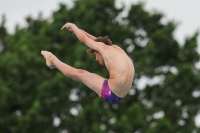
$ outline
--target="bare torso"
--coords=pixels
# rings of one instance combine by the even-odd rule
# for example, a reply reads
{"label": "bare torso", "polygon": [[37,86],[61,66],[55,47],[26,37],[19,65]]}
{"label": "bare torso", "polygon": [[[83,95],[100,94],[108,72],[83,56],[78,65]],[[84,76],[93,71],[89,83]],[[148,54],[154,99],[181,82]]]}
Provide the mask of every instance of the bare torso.
{"label": "bare torso", "polygon": [[128,56],[124,51],[123,49],[116,45],[111,45],[113,46],[107,46],[107,47],[101,54],[104,60],[106,66],[109,72],[110,76],[110,77],[108,80],[110,89],[118,96],[122,98],[125,97],[130,90],[131,88],[134,76],[134,68],[133,64],[131,60]]}

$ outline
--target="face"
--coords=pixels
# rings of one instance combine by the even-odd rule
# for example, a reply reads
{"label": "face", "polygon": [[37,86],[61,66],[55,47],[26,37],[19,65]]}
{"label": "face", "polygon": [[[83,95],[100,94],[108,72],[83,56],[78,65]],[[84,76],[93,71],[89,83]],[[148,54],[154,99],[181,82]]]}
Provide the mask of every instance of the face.
{"label": "face", "polygon": [[100,53],[95,51],[94,54],[95,58],[96,56],[95,60],[101,64],[101,65],[105,65],[104,61]]}

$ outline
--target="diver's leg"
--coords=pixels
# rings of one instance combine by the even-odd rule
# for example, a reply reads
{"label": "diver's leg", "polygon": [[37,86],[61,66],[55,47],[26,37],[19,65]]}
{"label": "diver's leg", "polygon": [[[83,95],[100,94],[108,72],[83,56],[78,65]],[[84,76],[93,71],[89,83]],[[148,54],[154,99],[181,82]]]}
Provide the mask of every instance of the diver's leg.
{"label": "diver's leg", "polygon": [[94,91],[100,96],[101,96],[101,91],[103,83],[105,79],[97,74],[91,73],[85,70],[79,69],[74,68],[62,62],[54,55],[50,52],[46,51],[42,51],[41,54],[45,57],[47,66],[50,67],[50,66],[54,66],[59,70],[66,76],[76,81],[84,83],[85,85]]}

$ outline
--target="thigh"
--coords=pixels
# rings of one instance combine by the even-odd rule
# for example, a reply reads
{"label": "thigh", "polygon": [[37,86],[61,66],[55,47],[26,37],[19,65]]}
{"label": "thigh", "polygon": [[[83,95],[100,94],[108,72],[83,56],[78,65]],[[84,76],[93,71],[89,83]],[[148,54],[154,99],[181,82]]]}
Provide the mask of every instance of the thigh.
{"label": "thigh", "polygon": [[105,79],[105,78],[102,77],[94,73],[91,73],[87,71],[84,71],[79,77],[79,81],[80,79],[82,83],[83,83],[88,87],[94,91],[101,97],[101,91],[103,83]]}

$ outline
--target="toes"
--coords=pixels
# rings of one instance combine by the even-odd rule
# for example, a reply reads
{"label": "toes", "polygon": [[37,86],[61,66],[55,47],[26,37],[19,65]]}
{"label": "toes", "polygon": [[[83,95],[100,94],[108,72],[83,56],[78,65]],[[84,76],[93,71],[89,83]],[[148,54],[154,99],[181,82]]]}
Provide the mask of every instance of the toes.
{"label": "toes", "polygon": [[42,56],[43,55],[45,51],[43,49],[41,52]]}

